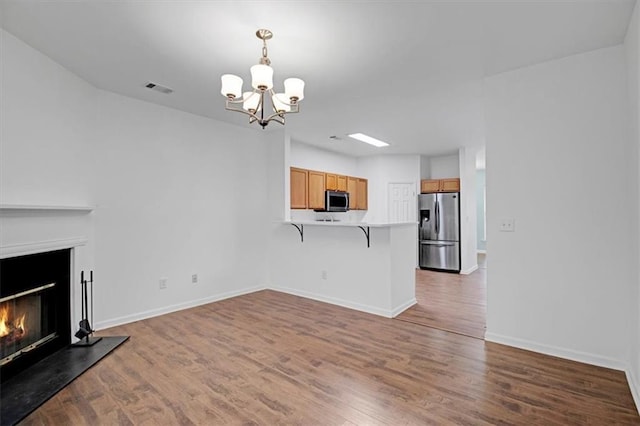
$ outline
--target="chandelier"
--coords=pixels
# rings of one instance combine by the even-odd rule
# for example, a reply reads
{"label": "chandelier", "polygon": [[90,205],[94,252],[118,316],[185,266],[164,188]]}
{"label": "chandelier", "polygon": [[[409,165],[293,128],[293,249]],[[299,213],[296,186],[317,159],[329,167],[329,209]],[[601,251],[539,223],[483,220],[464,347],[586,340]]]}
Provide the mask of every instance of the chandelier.
{"label": "chandelier", "polygon": [[[285,114],[299,112],[299,103],[304,97],[304,81],[298,78],[288,78],[284,80],[284,93],[275,93],[273,89],[273,69],[270,65],[271,62],[267,55],[267,46],[266,41],[273,37],[273,33],[266,29],[260,29],[256,31],[256,36],[263,41],[262,56],[259,60],[259,64],[252,66],[250,70],[251,74],[253,91],[242,93],[243,80],[238,76],[231,74],[225,74],[221,76],[221,94],[226,97],[225,109],[243,113],[249,115],[249,123],[257,122],[264,129],[272,121],[285,125]],[[266,104],[265,99],[270,100],[270,109]]]}

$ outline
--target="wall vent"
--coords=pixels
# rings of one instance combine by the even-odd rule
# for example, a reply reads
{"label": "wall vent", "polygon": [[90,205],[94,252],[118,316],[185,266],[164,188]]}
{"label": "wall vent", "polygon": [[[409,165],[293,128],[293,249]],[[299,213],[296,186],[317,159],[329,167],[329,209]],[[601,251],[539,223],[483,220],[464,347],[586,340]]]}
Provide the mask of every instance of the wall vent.
{"label": "wall vent", "polygon": [[152,82],[148,82],[145,86],[145,87],[155,91],[157,91],[164,94],[169,94],[173,92],[173,89],[167,88],[169,87],[162,86]]}

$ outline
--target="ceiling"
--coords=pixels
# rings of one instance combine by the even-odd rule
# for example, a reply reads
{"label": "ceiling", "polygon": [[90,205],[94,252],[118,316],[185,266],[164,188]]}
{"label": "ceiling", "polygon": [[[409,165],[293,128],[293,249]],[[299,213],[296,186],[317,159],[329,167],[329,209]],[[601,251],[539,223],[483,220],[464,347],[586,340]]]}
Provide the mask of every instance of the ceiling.
{"label": "ceiling", "polygon": [[[246,116],[225,110],[220,90],[220,74],[229,73],[240,75],[248,88],[250,66],[256,64],[261,52],[261,41],[255,37],[256,28],[269,28],[275,35],[268,43],[276,90],[286,77],[300,77],[307,83],[300,113],[287,116],[286,129],[294,140],[355,156],[393,153],[448,154],[463,146],[484,146],[482,95],[484,76],[623,42],[635,0],[583,1],[455,1],[421,2],[383,1],[371,2],[337,1],[49,1],[1,0],[0,5],[1,26],[98,88],[247,127]],[[387,148],[373,148],[345,136],[358,131],[391,143]],[[167,96],[143,87],[150,81],[172,88],[175,92]],[[265,131],[281,126],[273,122]],[[254,124],[257,133],[264,131]]]}

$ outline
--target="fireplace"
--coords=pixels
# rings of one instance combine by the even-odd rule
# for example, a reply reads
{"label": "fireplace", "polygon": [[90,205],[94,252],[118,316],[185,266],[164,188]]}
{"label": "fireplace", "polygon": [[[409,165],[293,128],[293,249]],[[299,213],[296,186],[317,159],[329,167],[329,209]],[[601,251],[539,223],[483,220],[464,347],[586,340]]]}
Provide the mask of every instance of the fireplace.
{"label": "fireplace", "polygon": [[49,355],[70,344],[71,340],[70,307],[70,290],[71,248],[48,252],[15,257],[0,260],[0,380],[4,382]]}

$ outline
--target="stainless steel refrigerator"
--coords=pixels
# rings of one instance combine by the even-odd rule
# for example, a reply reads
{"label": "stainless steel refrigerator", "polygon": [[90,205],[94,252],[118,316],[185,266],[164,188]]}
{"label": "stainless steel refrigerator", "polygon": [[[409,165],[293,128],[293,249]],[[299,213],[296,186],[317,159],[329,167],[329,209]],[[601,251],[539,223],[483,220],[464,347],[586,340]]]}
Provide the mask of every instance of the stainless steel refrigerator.
{"label": "stainless steel refrigerator", "polygon": [[443,193],[419,194],[419,215],[420,219],[419,232],[419,268],[442,270],[456,272],[460,272],[460,230],[459,205],[460,193]]}

